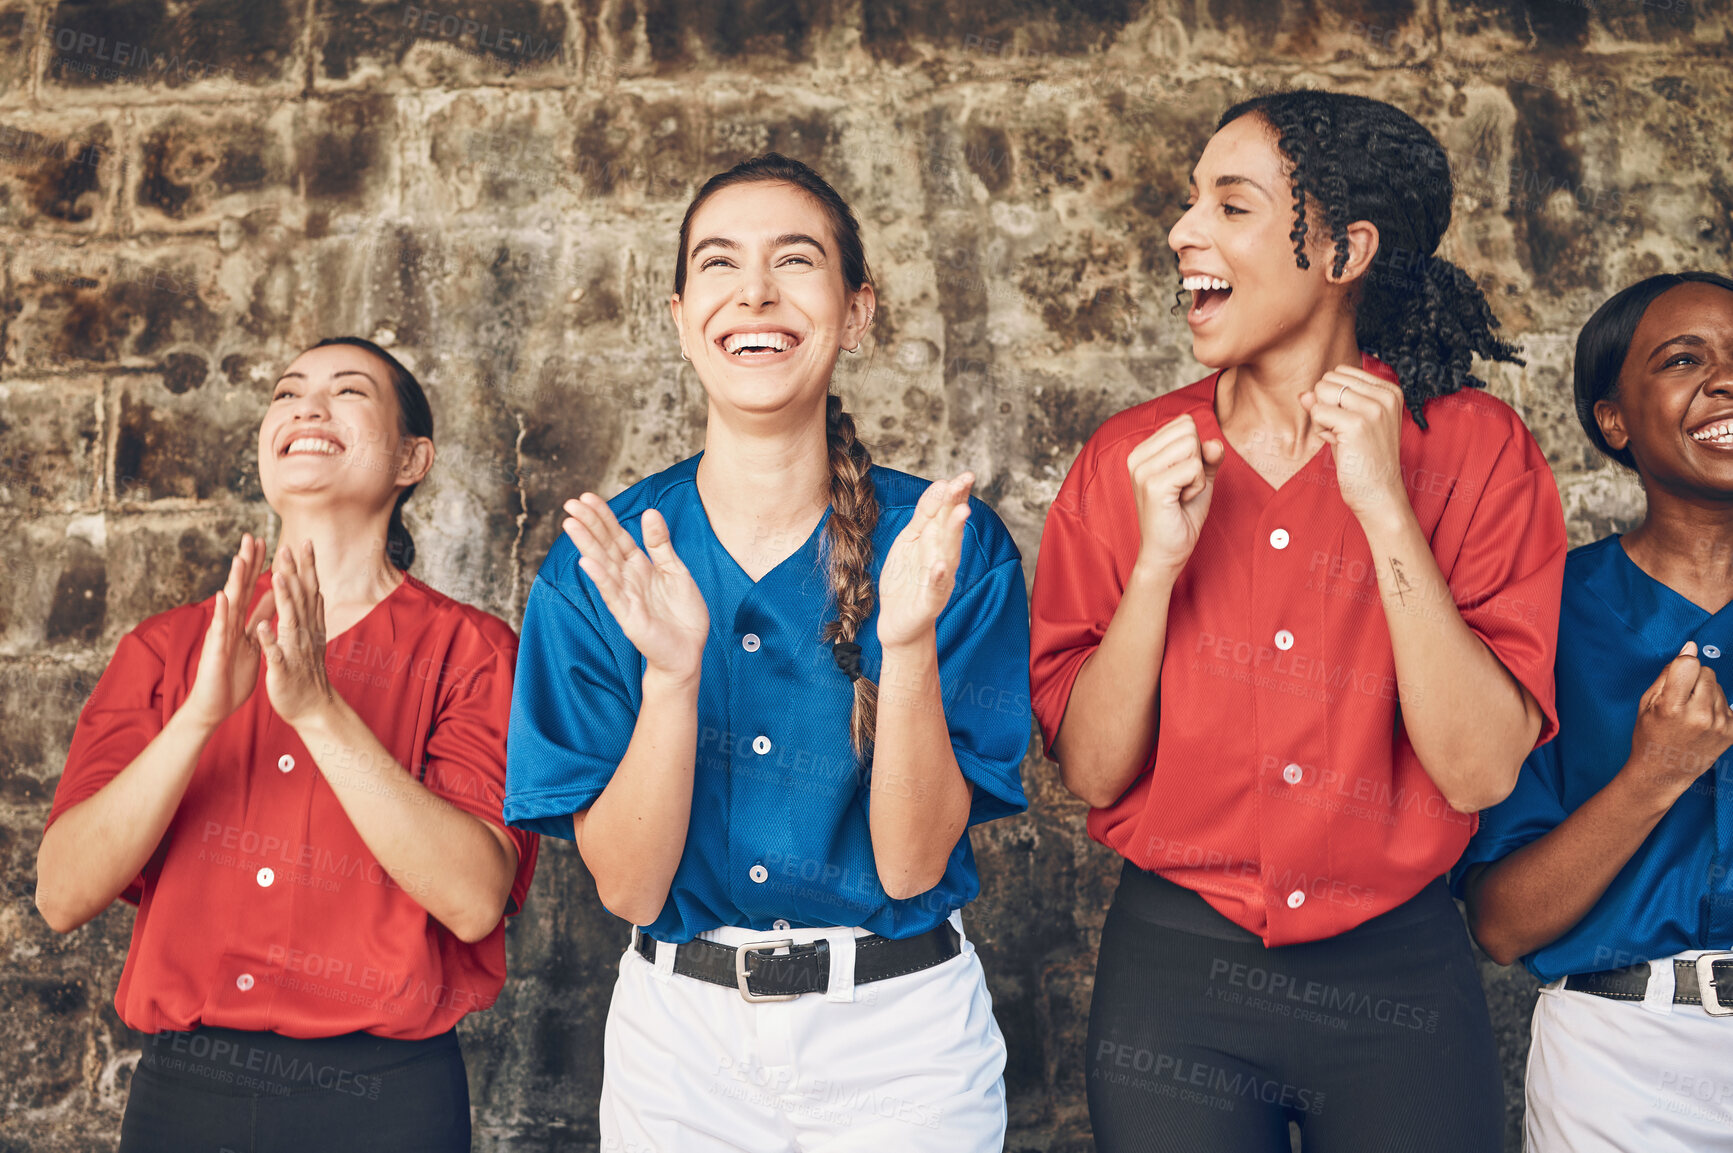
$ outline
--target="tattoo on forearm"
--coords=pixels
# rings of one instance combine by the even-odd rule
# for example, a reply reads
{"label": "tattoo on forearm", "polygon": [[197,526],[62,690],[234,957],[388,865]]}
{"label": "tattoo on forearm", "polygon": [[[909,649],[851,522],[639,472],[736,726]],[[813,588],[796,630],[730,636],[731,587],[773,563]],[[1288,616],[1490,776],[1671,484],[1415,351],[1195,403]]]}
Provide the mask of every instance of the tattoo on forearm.
{"label": "tattoo on forearm", "polygon": [[1406,595],[1413,587],[1403,573],[1399,560],[1395,557],[1391,557],[1390,562],[1393,581],[1401,604],[1406,608]]}

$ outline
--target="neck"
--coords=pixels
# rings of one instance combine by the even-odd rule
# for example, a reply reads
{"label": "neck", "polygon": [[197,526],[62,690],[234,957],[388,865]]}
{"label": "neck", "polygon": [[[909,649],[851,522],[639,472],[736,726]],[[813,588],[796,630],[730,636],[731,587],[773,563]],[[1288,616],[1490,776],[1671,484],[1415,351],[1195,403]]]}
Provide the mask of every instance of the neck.
{"label": "neck", "polygon": [[385,546],[390,509],[349,516],[328,507],[313,509],[290,506],[283,509],[279,544],[298,550],[305,541],[313,543],[318,581],[328,620],[370,610],[403,582],[404,576],[386,557]]}
{"label": "neck", "polygon": [[830,473],[825,428],[824,400],[821,394],[817,407],[801,417],[770,422],[727,418],[712,405],[708,421],[704,454],[697,469],[697,485],[714,533],[742,567],[756,579],[803,544],[829,504]]}
{"label": "neck", "polygon": [[1219,423],[1232,437],[1258,428],[1273,434],[1274,442],[1288,445],[1299,455],[1314,435],[1310,417],[1299,401],[1300,396],[1315,386],[1325,373],[1343,364],[1358,368],[1362,362],[1351,313],[1344,312],[1328,325],[1303,332],[1247,362],[1224,370],[1217,391],[1216,409]]}
{"label": "neck", "polygon": [[1649,575],[1709,611],[1718,611],[1733,600],[1733,509],[1725,500],[1712,500],[1671,492],[1652,484],[1645,484],[1648,504],[1643,522],[1621,539],[1628,556]]}

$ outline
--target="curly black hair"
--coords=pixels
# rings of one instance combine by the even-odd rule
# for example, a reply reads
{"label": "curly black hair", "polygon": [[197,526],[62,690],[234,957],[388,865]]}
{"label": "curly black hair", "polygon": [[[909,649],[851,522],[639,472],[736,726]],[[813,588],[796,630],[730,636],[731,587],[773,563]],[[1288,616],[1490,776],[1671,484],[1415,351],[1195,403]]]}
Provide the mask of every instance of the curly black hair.
{"label": "curly black hair", "polygon": [[1303,89],[1256,96],[1233,106],[1220,118],[1217,131],[1245,115],[1258,115],[1275,132],[1293,189],[1295,221],[1291,235],[1299,269],[1311,266],[1305,246],[1312,218],[1328,228],[1334,244],[1334,274],[1340,274],[1349,256],[1348,224],[1363,219],[1379,230],[1379,250],[1358,291],[1355,333],[1360,345],[1396,370],[1409,410],[1423,429],[1422,407],[1428,400],[1486,384],[1470,372],[1473,356],[1523,365],[1515,347],[1493,333],[1499,325],[1479,287],[1462,269],[1433,255],[1450,222],[1454,185],[1447,152],[1424,126],[1390,104],[1360,96]]}

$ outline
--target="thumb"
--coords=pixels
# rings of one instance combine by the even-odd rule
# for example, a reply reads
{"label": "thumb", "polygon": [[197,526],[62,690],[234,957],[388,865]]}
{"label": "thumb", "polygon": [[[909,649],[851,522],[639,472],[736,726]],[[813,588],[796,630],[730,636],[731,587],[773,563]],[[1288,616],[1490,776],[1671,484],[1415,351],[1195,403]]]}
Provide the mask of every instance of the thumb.
{"label": "thumb", "polygon": [[1213,480],[1215,473],[1225,459],[1226,449],[1225,443],[1221,440],[1212,439],[1203,442],[1200,448],[1201,457],[1203,462],[1206,481]]}
{"label": "thumb", "polygon": [[677,568],[683,568],[671,542],[671,535],[665,519],[658,510],[650,509],[645,511],[641,519],[642,535],[646,551],[653,562],[658,566],[671,565]]}
{"label": "thumb", "polygon": [[283,654],[278,645],[275,632],[266,621],[261,621],[254,626],[254,635],[269,667],[280,669],[284,662]]}
{"label": "thumb", "polygon": [[1699,665],[1696,642],[1687,642],[1678,654],[1666,666],[1650,689],[1651,703],[1664,701],[1678,708],[1684,705],[1696,683]]}

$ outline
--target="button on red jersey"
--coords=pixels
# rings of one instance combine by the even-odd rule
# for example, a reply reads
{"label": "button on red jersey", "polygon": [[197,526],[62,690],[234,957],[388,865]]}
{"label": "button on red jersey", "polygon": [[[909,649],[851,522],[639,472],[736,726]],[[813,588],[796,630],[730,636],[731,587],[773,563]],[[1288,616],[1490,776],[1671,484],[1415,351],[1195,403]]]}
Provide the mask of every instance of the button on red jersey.
{"label": "button on red jersey", "polygon": [[[1173,590],[1162,669],[1157,743],[1142,773],[1115,805],[1090,811],[1089,833],[1128,859],[1200,893],[1213,907],[1272,946],[1332,937],[1404,902],[1456,862],[1477,819],[1452,809],[1424,770],[1402,726],[1393,653],[1366,536],[1341,498],[1328,445],[1277,491],[1229,447],[1198,543]],[[1542,743],[1556,730],[1552,673],[1566,540],[1553,474],[1530,434],[1509,406],[1476,389],[1428,402],[1426,431],[1404,412],[1400,459],[1411,503],[1463,620],[1542,706]],[[1068,475],[1046,521],[1032,594],[1032,688],[1034,709],[1049,746],[1060,725],[1076,675],[1110,624],[1137,555],[1141,539],[1126,458],[1135,446],[1182,412],[1192,414],[1202,439],[1224,439],[1214,412],[1215,375],[1114,416],[1091,438]],[[1383,363],[1365,356],[1365,370],[1395,379]]]}
{"label": "button on red jersey", "polygon": [[[491,1006],[505,981],[504,922],[485,940],[467,945],[434,920],[410,894],[427,880],[389,878],[356,832],[307,748],[270,707],[262,670],[254,692],[209,740],[162,844],[123,898],[138,905],[131,945],[116,996],[116,1009],[129,1026],[144,1031],[185,1030],[201,1024],[316,1038],[363,1030],[390,1038],[421,1039],[447,1031],[467,1012]],[[383,792],[412,772],[449,803],[501,829],[505,746],[517,640],[506,623],[408,578],[359,623],[327,644],[326,664],[331,684],[365,721],[397,763],[373,765],[335,759],[326,767],[372,778]],[[123,639],[78,722],[48,823],[96,792],[132,761],[185,700],[192,686],[212,601],[151,617]],[[536,835],[508,828],[520,857],[507,911],[519,909],[531,882],[538,845]],[[254,590],[254,600],[268,588],[268,573]]]}

